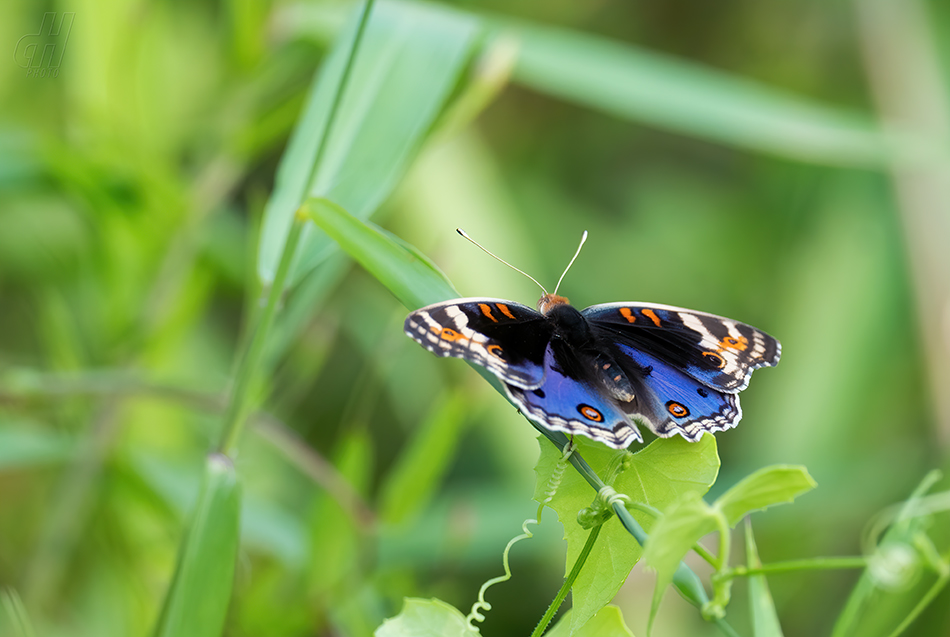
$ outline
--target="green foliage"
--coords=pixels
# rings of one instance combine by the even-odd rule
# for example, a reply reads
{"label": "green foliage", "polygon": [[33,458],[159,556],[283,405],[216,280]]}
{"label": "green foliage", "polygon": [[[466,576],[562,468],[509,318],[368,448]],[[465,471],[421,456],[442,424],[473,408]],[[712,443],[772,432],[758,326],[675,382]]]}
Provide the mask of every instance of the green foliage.
{"label": "green foliage", "polygon": [[403,611],[397,616],[388,620],[374,632],[375,637],[424,637],[442,635],[449,637],[476,637],[480,632],[469,628],[463,615],[456,609],[437,599],[428,600],[405,598]]}
{"label": "green foliage", "polygon": [[729,526],[734,527],[745,516],[754,511],[763,510],[775,504],[790,503],[798,496],[818,486],[803,466],[771,466],[762,469],[748,476],[732,487],[715,501],[714,508],[723,514]]}
{"label": "green foliage", "polygon": [[407,307],[416,308],[457,295],[450,282],[429,259],[397,238],[367,223],[361,222],[341,207],[327,200],[311,199],[306,203],[306,209],[313,221],[352,257],[376,277]]}
{"label": "green foliage", "polygon": [[[472,18],[450,13],[435,6],[381,2],[371,11],[357,51],[350,59],[360,22],[354,19],[340,35],[320,74],[279,168],[275,187],[265,212],[257,267],[262,281],[272,281],[295,212],[308,197],[327,198],[362,220],[374,212],[396,185],[438,117],[471,58],[478,26]],[[304,236],[291,281],[297,281],[327,257],[332,245],[331,240],[308,229]]]}
{"label": "green foliage", "polygon": [[633,637],[633,634],[626,625],[623,620],[620,609],[612,605],[607,605],[602,608],[581,627],[577,631],[573,629],[573,610],[568,611],[556,625],[547,633],[548,637],[566,637],[570,636],[579,637]]}
{"label": "green foliage", "polygon": [[[659,439],[635,454],[581,441],[579,447],[592,468],[619,493],[627,495],[632,502],[642,503],[661,510],[686,493],[704,494],[714,482],[719,468],[715,439],[705,435],[700,442],[693,444],[679,438]],[[588,562],[598,566],[582,571],[573,587],[571,630],[575,630],[584,624],[613,598],[642,554],[642,550],[616,518],[607,521]],[[588,531],[577,519],[580,511],[590,506],[594,495],[586,481],[577,472],[568,472],[549,505],[556,513],[564,526],[567,545],[567,570],[573,565],[587,539]],[[559,456],[558,451],[543,440],[537,468],[538,477],[535,500],[544,500],[547,481]],[[635,516],[648,530],[653,521],[651,516],[635,512]]]}

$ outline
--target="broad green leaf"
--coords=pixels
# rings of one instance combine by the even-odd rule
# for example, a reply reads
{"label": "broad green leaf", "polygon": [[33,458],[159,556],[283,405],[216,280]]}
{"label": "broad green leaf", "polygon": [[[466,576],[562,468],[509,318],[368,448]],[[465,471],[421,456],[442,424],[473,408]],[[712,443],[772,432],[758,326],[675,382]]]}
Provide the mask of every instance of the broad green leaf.
{"label": "broad green leaf", "polygon": [[[381,1],[374,4],[349,73],[332,126],[323,142],[331,109],[357,34],[357,19],[341,32],[317,79],[304,112],[279,166],[275,189],[266,208],[259,251],[258,274],[265,283],[272,282],[296,209],[309,197],[326,197],[364,220],[382,203],[402,176],[460,80],[473,54],[479,27],[474,19],[430,5]],[[333,248],[329,237],[309,226],[302,239],[289,285],[325,259]],[[317,166],[319,144],[326,144]]]}
{"label": "broad green leaf", "polygon": [[717,512],[704,502],[700,493],[688,492],[664,511],[663,516],[654,526],[644,552],[646,563],[657,570],[657,579],[648,624],[648,635],[651,628],[662,598],[684,556],[697,541],[717,528]]}
{"label": "broad green leaf", "polygon": [[361,221],[338,205],[324,199],[312,199],[307,202],[306,207],[312,218],[324,232],[392,292],[408,308],[418,308],[438,301],[460,296],[446,277],[430,260],[417,250],[400,239],[369,222]]}
{"label": "broad green leaf", "polygon": [[571,632],[571,627],[573,610],[568,610],[555,626],[545,633],[546,637],[634,637],[632,631],[625,625],[620,609],[612,605],[607,605],[599,611],[575,632]]}
{"label": "broad green leaf", "polygon": [[37,426],[27,426],[19,424],[3,423],[0,427],[0,470],[20,468],[59,462],[68,458],[74,453],[75,445],[73,440],[48,429]]}
{"label": "broad green leaf", "polygon": [[241,502],[240,483],[232,461],[222,454],[212,454],[207,457],[201,489],[192,519],[181,544],[174,577],[166,594],[161,615],[154,633],[155,637],[179,637],[184,634],[197,637],[214,637],[222,634],[229,605],[239,542],[239,525]]}
{"label": "broad green leaf", "polygon": [[450,605],[438,599],[405,598],[403,610],[397,616],[386,620],[374,633],[374,637],[479,637],[480,633],[469,628],[462,613]]}
{"label": "broad green leaf", "polygon": [[[772,597],[768,587],[765,575],[753,575],[748,578],[749,603],[754,637],[783,637],[782,631]],[[751,521],[747,518],[745,528],[745,537],[746,559],[747,566],[751,568],[760,568],[761,566],[751,525]]]}
{"label": "broad green leaf", "polygon": [[[647,504],[661,511],[687,492],[705,493],[714,482],[718,473],[719,463],[714,436],[706,435],[699,442],[691,443],[678,437],[656,440],[637,452],[620,451],[577,437],[575,441],[587,462],[599,476],[606,476],[612,462],[622,462],[623,468],[612,485],[617,492],[627,494],[631,501]],[[642,554],[642,548],[613,516],[605,524],[584,568],[575,582],[572,592],[572,608],[571,630],[577,630],[613,598]],[[586,540],[588,533],[576,520],[578,511],[590,505],[595,495],[589,484],[574,469],[568,468],[549,506],[556,511],[564,527],[567,542],[566,573],[572,567]],[[540,456],[536,471],[538,475],[535,499],[542,501],[548,488],[548,481],[562,452],[542,438]],[[654,521],[649,515],[633,510],[634,518],[649,531]]]}
{"label": "broad green leaf", "polygon": [[436,406],[426,421],[421,425],[399,457],[395,466],[384,481],[381,496],[381,519],[392,524],[398,524],[422,508],[430,498],[455,455],[469,407],[468,400],[460,394],[454,394]]}
{"label": "broad green leaf", "polygon": [[779,156],[825,164],[864,165],[886,165],[891,146],[869,116],[827,106],[750,80],[596,36],[561,29],[518,25],[512,28],[520,41],[520,53],[512,80],[542,92],[614,115],[679,133]]}
{"label": "broad green leaf", "polygon": [[714,506],[726,516],[730,526],[734,527],[747,513],[764,509],[772,505],[791,502],[798,496],[818,486],[803,466],[775,465],[759,470],[743,479],[718,498]]}

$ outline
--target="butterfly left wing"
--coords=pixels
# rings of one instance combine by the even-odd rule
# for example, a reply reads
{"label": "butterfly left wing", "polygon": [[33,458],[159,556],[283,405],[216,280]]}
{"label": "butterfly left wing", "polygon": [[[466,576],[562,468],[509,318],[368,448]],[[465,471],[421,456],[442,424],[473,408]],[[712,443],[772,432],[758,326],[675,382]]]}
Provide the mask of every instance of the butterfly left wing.
{"label": "butterfly left wing", "polygon": [[734,394],[746,388],[752,373],[757,368],[776,365],[781,355],[781,345],[777,340],[752,326],[719,316],[666,305],[641,303],[613,303],[587,307],[582,313],[605,340],[627,344],[652,354],[660,360],[716,391]]}
{"label": "butterfly left wing", "polygon": [[431,305],[410,313],[404,323],[404,332],[435,355],[461,358],[483,366],[506,383],[522,389],[535,389],[544,382],[545,369],[542,364],[545,348],[550,339],[552,328],[542,314],[527,306],[506,300],[487,298],[462,298]]}

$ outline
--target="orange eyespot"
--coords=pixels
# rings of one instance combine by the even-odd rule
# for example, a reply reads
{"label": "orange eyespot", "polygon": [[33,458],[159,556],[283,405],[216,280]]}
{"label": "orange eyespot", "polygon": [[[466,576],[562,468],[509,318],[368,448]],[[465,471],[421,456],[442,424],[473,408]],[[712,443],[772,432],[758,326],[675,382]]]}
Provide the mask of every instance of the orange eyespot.
{"label": "orange eyespot", "polygon": [[504,350],[499,345],[495,344],[491,344],[486,347],[488,353],[503,361],[506,361]]}
{"label": "orange eyespot", "polygon": [[577,406],[578,412],[584,417],[594,422],[603,422],[604,418],[603,414],[595,408],[585,404],[581,404]]}
{"label": "orange eyespot", "polygon": [[450,328],[444,327],[440,333],[440,338],[447,341],[451,342],[455,342],[467,339],[464,336],[458,332]]}
{"label": "orange eyespot", "polygon": [[666,406],[670,414],[677,418],[683,418],[689,416],[689,410],[685,406],[680,403],[673,401],[668,401]]}
{"label": "orange eyespot", "polygon": [[724,368],[726,363],[722,356],[716,353],[712,352],[703,352],[703,356],[707,358],[711,364],[720,369]]}
{"label": "orange eyespot", "polygon": [[748,339],[742,335],[738,339],[731,336],[727,336],[720,341],[720,346],[723,348],[727,348],[741,350],[747,349],[748,343]]}

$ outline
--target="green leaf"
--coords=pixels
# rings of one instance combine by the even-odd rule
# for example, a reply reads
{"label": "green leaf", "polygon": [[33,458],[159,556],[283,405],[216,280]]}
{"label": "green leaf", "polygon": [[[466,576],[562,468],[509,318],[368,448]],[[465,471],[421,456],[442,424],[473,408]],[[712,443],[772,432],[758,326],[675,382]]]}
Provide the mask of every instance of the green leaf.
{"label": "green leaf", "polygon": [[384,285],[408,308],[417,308],[439,301],[460,296],[444,274],[423,254],[402,240],[369,222],[363,222],[339,206],[324,199],[310,199],[305,206],[310,216],[324,232]]}
{"label": "green leaf", "polygon": [[520,41],[520,54],[512,79],[539,91],[610,114],[691,136],[766,153],[825,164],[885,166],[892,147],[869,116],[831,107],[739,77],[603,38],[562,29],[518,26],[513,28]]}
{"label": "green leaf", "polygon": [[[576,436],[575,441],[587,462],[599,475],[606,476],[612,466],[620,465],[622,469],[612,485],[617,492],[627,494],[631,500],[663,510],[682,495],[689,492],[705,493],[714,482],[718,473],[719,463],[714,436],[708,435],[692,444],[678,437],[656,440],[636,453],[615,450]],[[606,522],[584,568],[575,582],[572,593],[573,606],[571,630],[577,630],[613,598],[642,554],[642,549],[614,516]],[[583,477],[569,469],[564,474],[556,494],[548,506],[556,511],[564,527],[567,544],[566,569],[570,569],[585,543],[588,533],[576,520],[578,511],[590,505],[595,494]],[[538,477],[535,499],[542,502],[551,475],[562,453],[546,440],[541,440],[541,454],[536,470]],[[654,522],[653,517],[636,511],[632,514],[648,531]]]}
{"label": "green leaf", "polygon": [[462,426],[470,407],[467,400],[463,395],[456,393],[443,401],[435,407],[429,417],[415,433],[407,447],[400,455],[395,466],[384,481],[381,496],[381,518],[388,523],[397,524],[418,511],[428,502],[454,457],[463,430]]}
{"label": "green leaf", "polygon": [[480,637],[479,632],[471,630],[461,612],[443,601],[436,599],[405,598],[403,610],[398,616],[386,620],[374,633],[374,637]]}
{"label": "green leaf", "polygon": [[192,635],[196,637],[215,637],[223,633],[231,592],[239,542],[239,524],[241,503],[240,483],[231,460],[222,454],[212,454],[207,457],[201,490],[192,520],[181,545],[174,577],[165,598],[163,609],[154,633],[155,637],[178,637],[182,635]]}
{"label": "green leaf", "polygon": [[545,633],[546,637],[634,637],[632,631],[625,625],[620,609],[612,605],[607,605],[599,611],[574,633],[570,628],[572,621],[573,610],[569,610],[549,632]]}
{"label": "green leaf", "polygon": [[[473,53],[479,26],[474,19],[433,6],[379,1],[372,8],[328,137],[324,142],[325,129],[358,30],[356,19],[340,34],[317,79],[303,115],[282,158],[274,191],[266,208],[259,251],[258,274],[264,282],[272,281],[296,210],[309,197],[326,197],[363,219],[367,217],[383,202],[406,170],[457,84]],[[298,251],[290,285],[330,255],[332,244],[328,237],[314,228],[307,228]],[[326,144],[317,166],[320,143]]]}
{"label": "green leaf", "polygon": [[652,529],[644,554],[646,562],[657,571],[657,578],[648,625],[649,633],[663,596],[683,558],[697,541],[717,528],[717,512],[704,502],[700,493],[690,491],[663,512],[663,516]]}
{"label": "green leaf", "polygon": [[818,486],[803,466],[775,465],[758,470],[745,478],[726,492],[715,502],[714,507],[724,514],[732,528],[748,513],[765,509],[772,505],[791,502],[798,496]]}
{"label": "green leaf", "polygon": [[[782,631],[772,597],[769,590],[765,575],[753,575],[748,578],[749,603],[754,637],[783,637]],[[746,562],[749,568],[761,568],[761,563],[758,556],[750,519],[746,519],[745,532]]]}

